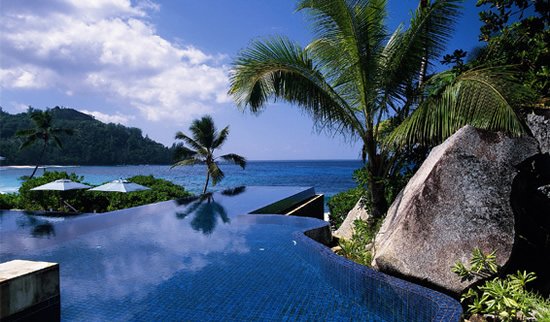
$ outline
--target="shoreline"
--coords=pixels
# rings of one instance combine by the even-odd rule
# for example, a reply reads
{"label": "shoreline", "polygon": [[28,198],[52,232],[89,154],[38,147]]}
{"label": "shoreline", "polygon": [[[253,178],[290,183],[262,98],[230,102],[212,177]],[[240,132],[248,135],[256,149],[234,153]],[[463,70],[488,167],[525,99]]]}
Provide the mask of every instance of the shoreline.
{"label": "shoreline", "polygon": [[[32,169],[37,166],[36,165],[32,166],[33,165],[9,165],[7,166],[0,166],[0,169]],[[38,169],[59,168],[72,168],[81,167],[78,165],[45,165],[43,166],[39,166]]]}

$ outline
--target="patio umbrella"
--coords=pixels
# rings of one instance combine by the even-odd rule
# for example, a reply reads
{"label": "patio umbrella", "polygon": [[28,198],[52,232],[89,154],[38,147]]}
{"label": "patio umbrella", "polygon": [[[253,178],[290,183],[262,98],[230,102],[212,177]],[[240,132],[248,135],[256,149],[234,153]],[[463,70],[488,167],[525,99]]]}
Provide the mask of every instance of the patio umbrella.
{"label": "patio umbrella", "polygon": [[[90,188],[90,186],[72,181],[67,179],[59,179],[52,182],[30,189],[30,190],[37,191],[43,190],[64,191],[82,189]],[[60,198],[61,203],[63,204],[73,211],[78,212],[74,207],[67,202]]]}
{"label": "patio umbrella", "polygon": [[118,192],[123,192],[125,193],[137,191],[150,190],[150,188],[134,183],[127,181],[128,180],[118,179],[120,180],[115,180],[105,184],[96,187],[88,190],[91,191],[97,191]]}
{"label": "patio umbrella", "polygon": [[90,188],[90,186],[72,181],[67,179],[59,179],[52,182],[30,189],[35,191],[38,190],[50,190],[63,191],[79,189],[83,189]]}

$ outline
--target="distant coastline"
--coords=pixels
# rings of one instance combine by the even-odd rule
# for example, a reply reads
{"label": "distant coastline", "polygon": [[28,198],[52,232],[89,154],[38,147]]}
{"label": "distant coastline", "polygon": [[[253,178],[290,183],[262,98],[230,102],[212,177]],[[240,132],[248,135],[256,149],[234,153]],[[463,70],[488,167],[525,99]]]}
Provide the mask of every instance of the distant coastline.
{"label": "distant coastline", "polygon": [[[226,177],[220,184],[212,188],[212,190],[221,190],[244,185],[251,186],[311,186],[315,188],[317,193],[323,193],[328,197],[337,193],[351,188],[356,185],[352,177],[354,171],[362,166],[362,162],[358,160],[251,160],[245,170],[230,164],[224,165],[224,170]],[[44,168],[48,171],[64,171],[84,177],[84,181],[92,185],[98,185],[119,178],[127,178],[137,175],[153,175],[158,178],[165,179],[185,187],[185,189],[194,193],[201,193],[204,183],[204,168],[198,166],[180,167],[171,169],[169,165],[119,165],[109,166],[101,165],[97,166],[79,165],[64,166],[60,165],[45,165],[38,171],[38,175],[42,174]],[[30,175],[34,166],[1,166],[0,191],[6,193],[17,192],[22,182],[21,177]]]}
{"label": "distant coastline", "polygon": [[[6,166],[0,166],[0,170],[3,169],[31,169],[37,166],[35,165],[10,165]],[[52,168],[70,168],[81,167],[77,165],[42,165],[44,166],[39,166],[38,169],[42,169],[47,168],[45,169]]]}

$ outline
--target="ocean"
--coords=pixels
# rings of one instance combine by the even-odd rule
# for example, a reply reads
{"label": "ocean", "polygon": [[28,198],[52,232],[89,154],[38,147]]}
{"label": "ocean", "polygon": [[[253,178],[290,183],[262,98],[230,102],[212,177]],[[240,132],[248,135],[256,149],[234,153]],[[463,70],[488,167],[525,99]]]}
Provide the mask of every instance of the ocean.
{"label": "ocean", "polygon": [[[216,191],[244,185],[249,186],[301,186],[314,187],[317,193],[325,194],[325,200],[337,193],[351,188],[355,186],[352,176],[353,171],[361,167],[361,160],[304,160],[302,161],[249,161],[245,170],[233,164],[220,164],[220,167],[225,174],[225,178],[215,186],[209,186],[209,191]],[[204,166],[187,166],[171,168],[167,165],[131,165],[127,166],[74,166],[70,167],[58,166],[48,166],[45,171],[63,171],[76,174],[84,177],[84,182],[94,185],[98,185],[115,179],[126,178],[136,175],[153,175],[158,178],[162,178],[183,186],[189,191],[196,194],[201,193],[204,185],[206,170]],[[0,193],[16,192],[22,182],[20,177],[25,175],[29,176],[32,172],[33,168],[0,167]],[[39,168],[36,175],[41,175],[44,170]]]}

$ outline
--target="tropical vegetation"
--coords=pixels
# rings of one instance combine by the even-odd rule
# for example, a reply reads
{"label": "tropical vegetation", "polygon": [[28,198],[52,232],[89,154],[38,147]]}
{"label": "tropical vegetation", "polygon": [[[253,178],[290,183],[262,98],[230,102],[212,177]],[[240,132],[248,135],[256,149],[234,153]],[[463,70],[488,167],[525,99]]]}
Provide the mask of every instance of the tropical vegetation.
{"label": "tropical vegetation", "polygon": [[475,48],[472,57],[472,63],[476,64],[480,57],[483,64],[516,65],[521,72],[519,75],[521,83],[534,91],[537,96],[535,107],[542,108],[549,108],[550,70],[548,63],[550,56],[550,50],[548,46],[550,42],[550,3],[545,0],[479,0],[476,6],[486,9],[480,12],[480,19],[483,23],[480,32],[479,39],[487,44],[481,48]]}
{"label": "tropical vegetation", "polygon": [[[483,316],[476,319],[483,322],[487,316],[496,321],[550,321],[550,301],[537,294],[527,290],[526,285],[536,279],[536,275],[532,272],[518,271],[514,274],[509,274],[504,277],[496,277],[486,281],[482,284],[468,289],[461,297],[461,301],[466,304],[468,313]],[[457,261],[452,269],[461,278],[470,280],[474,278],[487,278],[500,272],[501,268],[496,262],[496,252],[485,254],[478,248],[474,248],[468,264]]]}
{"label": "tropical vegetation", "polygon": [[[48,149],[41,162],[43,164],[72,165],[118,165],[141,164],[172,164],[173,149],[166,147],[144,135],[140,129],[127,127],[120,124],[104,123],[87,114],[68,108],[55,107],[47,110],[52,117],[53,128],[73,129],[74,134],[69,136],[64,135],[60,138],[63,143],[63,149]],[[0,109],[0,153],[7,159],[2,161],[2,165],[20,165],[35,164],[41,153],[41,146],[37,144],[31,145],[23,150],[18,150],[24,139],[15,135],[18,130],[32,127],[33,123],[30,116],[38,110],[30,107],[26,113],[10,114],[5,112]]]}
{"label": "tropical vegetation", "polygon": [[215,127],[213,119],[208,115],[193,121],[189,129],[193,133],[189,136],[180,131],[176,132],[175,139],[184,141],[189,147],[187,147],[182,143],[176,144],[174,155],[175,162],[171,167],[194,165],[202,164],[206,166],[206,180],[203,191],[205,195],[209,184],[211,178],[214,186],[223,179],[225,175],[219,167],[218,161],[219,159],[236,164],[245,169],[246,163],[246,159],[239,155],[232,153],[222,155],[218,157],[214,155],[215,150],[220,149],[226,141],[229,134],[229,126],[227,126],[220,131]]}
{"label": "tropical vegetation", "polygon": [[16,131],[16,136],[25,139],[20,146],[20,150],[27,148],[32,145],[39,143],[41,146],[41,151],[36,163],[36,165],[30,177],[33,178],[38,168],[42,161],[47,148],[53,141],[58,148],[62,149],[62,143],[60,138],[61,134],[70,135],[74,134],[72,129],[54,127],[52,115],[49,110],[44,111],[37,110],[30,112],[30,117],[35,127]]}
{"label": "tropical vegetation", "polygon": [[356,219],[353,224],[354,227],[352,236],[349,240],[345,239],[339,239],[338,244],[339,248],[336,253],[364,266],[371,266],[372,258],[374,254],[373,244],[375,237],[379,230],[383,220],[378,220],[374,222],[368,222],[360,219]]}
{"label": "tropical vegetation", "polygon": [[230,92],[240,109],[259,113],[270,99],[282,100],[295,104],[312,116],[318,129],[341,133],[352,139],[359,139],[362,143],[362,159],[366,161],[368,201],[373,218],[381,218],[387,211],[386,182],[401,174],[404,166],[409,167],[403,159],[405,149],[411,151],[417,143],[434,143],[442,140],[467,123],[486,128],[520,133],[524,130],[511,105],[529,99],[528,91],[516,82],[514,73],[508,68],[477,68],[457,75],[447,72],[431,76],[426,73],[432,60],[440,57],[454,29],[454,23],[460,12],[460,0],[423,1],[414,14],[408,28],[400,26],[390,35],[385,28],[386,1],[300,0],[296,8],[309,14],[317,38],[304,47],[283,37],[273,37],[266,40],[257,40],[241,52],[234,61]]}
{"label": "tropical vegetation", "polygon": [[149,187],[151,190],[133,192],[129,193],[115,192],[101,192],[82,190],[56,191],[31,191],[32,188],[60,179],[67,179],[84,184],[84,178],[73,173],[69,174],[65,172],[48,171],[41,176],[30,179],[23,182],[17,193],[7,194],[0,194],[0,209],[23,209],[33,211],[45,211],[64,212],[68,210],[60,200],[64,200],[80,212],[103,212],[117,210],[163,201],[184,198],[192,195],[182,187],[163,179],[139,175],[128,178],[129,181]]}
{"label": "tropical vegetation", "polygon": [[336,194],[328,199],[327,204],[329,211],[329,222],[331,226],[332,230],[337,230],[341,225],[345,219],[349,211],[353,209],[358,200],[365,194],[365,190],[359,186]]}

